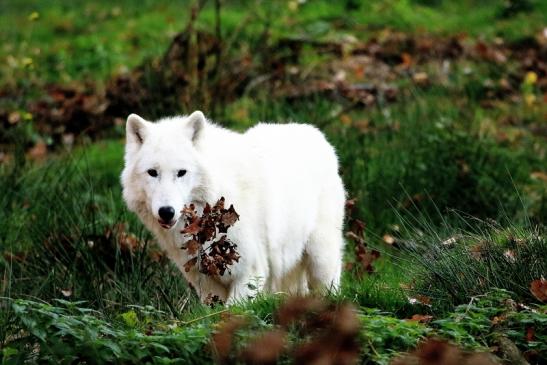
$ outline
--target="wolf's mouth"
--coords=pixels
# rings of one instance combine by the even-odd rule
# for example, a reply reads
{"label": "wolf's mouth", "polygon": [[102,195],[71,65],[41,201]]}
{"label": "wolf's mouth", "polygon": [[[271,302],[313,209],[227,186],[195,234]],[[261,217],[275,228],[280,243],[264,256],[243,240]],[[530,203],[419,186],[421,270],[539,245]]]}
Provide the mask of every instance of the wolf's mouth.
{"label": "wolf's mouth", "polygon": [[166,222],[161,219],[158,219],[158,222],[162,228],[166,229],[170,229],[176,222],[175,220],[169,221],[171,222]]}

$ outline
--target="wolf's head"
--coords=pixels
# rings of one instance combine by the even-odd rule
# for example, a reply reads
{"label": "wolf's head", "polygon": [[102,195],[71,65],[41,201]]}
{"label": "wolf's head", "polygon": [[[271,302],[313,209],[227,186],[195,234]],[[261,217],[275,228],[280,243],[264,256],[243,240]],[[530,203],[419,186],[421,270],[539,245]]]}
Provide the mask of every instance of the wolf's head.
{"label": "wolf's head", "polygon": [[195,145],[207,122],[201,111],[196,111],[189,116],[162,120],[156,123],[148,122],[136,114],[132,114],[128,117],[126,127],[125,166],[121,177],[124,198],[129,208],[139,214],[154,218],[160,226],[166,229],[173,227],[181,215],[181,211],[184,205],[190,203],[192,190],[200,183],[201,171],[199,155],[196,150]]}

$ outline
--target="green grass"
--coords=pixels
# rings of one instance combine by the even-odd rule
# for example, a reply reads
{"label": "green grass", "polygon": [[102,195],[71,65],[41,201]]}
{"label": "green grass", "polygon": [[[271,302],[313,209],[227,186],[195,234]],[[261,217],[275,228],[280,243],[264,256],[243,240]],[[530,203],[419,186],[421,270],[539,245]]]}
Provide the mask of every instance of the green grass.
{"label": "green grass", "polygon": [[[3,362],[10,363],[32,360],[38,362],[85,360],[95,363],[188,362],[199,364],[210,363],[214,357],[210,341],[210,336],[221,315],[219,309],[203,309],[205,314],[195,315],[191,321],[182,321],[170,319],[152,307],[135,306],[110,322],[98,312],[87,307],[85,303],[56,300],[51,304],[19,299],[8,303],[13,310],[10,325],[24,328],[26,335],[9,339],[2,351]],[[362,326],[359,335],[363,345],[361,352],[361,363],[387,364],[399,353],[414,348],[419,341],[427,336],[439,336],[451,339],[462,345],[468,350],[486,349],[495,343],[497,336],[504,333],[522,348],[528,348],[535,352],[534,358],[539,361],[545,358],[545,346],[547,317],[543,313],[546,307],[526,308],[518,311],[505,305],[511,298],[511,292],[498,290],[473,299],[469,304],[459,306],[453,314],[441,319],[436,319],[429,325],[399,319],[377,309],[361,308],[357,317]],[[271,314],[276,311],[282,298],[275,297],[261,297],[251,303],[231,308],[232,313],[246,319],[244,327],[236,332],[233,340],[236,344],[232,348],[233,358],[237,358],[237,351],[253,339],[252,335],[274,328]],[[534,340],[524,340],[528,328],[535,328]],[[291,342],[298,343],[297,328],[293,328]],[[41,347],[39,352],[26,351],[37,344]],[[284,364],[290,357],[290,353],[281,356],[281,360]],[[492,326],[492,318],[498,318],[498,323]]]}
{"label": "green grass", "polygon": [[[100,1],[91,4],[80,1],[65,3],[60,1],[50,2],[11,1],[0,4],[0,58],[3,62],[0,68],[0,78],[10,86],[20,88],[31,87],[28,96],[41,92],[33,85],[54,82],[66,83],[85,80],[104,81],[111,75],[133,68],[149,57],[161,55],[175,33],[183,30],[189,15],[192,1],[141,1],[136,8],[130,0],[113,3]],[[412,1],[408,0],[363,2],[350,0],[337,2],[314,0],[293,8],[287,1],[256,3],[229,1],[222,8],[222,32],[228,38],[246,24],[239,37],[258,42],[266,24],[270,24],[269,32],[274,40],[280,37],[300,35],[318,39],[335,39],[345,34],[353,34],[362,40],[375,35],[377,30],[388,28],[408,32],[428,32],[436,34],[452,34],[464,31],[470,35],[492,39],[499,36],[511,40],[532,36],[541,30],[547,19],[547,9],[544,1],[530,0],[529,10],[518,12],[507,18],[501,17],[505,5],[496,1]],[[207,28],[214,24],[215,14],[212,2],[208,2],[198,21],[198,27]]]}
{"label": "green grass", "polygon": [[[6,256],[2,260],[2,267],[8,281],[1,295],[11,297],[30,296],[44,299],[62,297],[63,291],[71,293],[71,297],[89,301],[95,308],[115,310],[132,303],[155,304],[165,310],[176,307],[178,303],[166,302],[161,291],[165,290],[174,298],[184,298],[190,295],[189,289],[174,275],[175,271],[165,260],[153,261],[149,254],[150,237],[133,215],[128,214],[122,203],[118,176],[121,166],[121,144],[97,144],[83,154],[77,154],[71,158],[50,161],[41,166],[28,167],[23,174],[15,168],[4,170],[0,184],[6,193],[2,199],[2,222],[0,244]],[[126,246],[134,241],[139,244],[130,255]],[[162,290],[154,291],[160,285]]]}
{"label": "green grass", "polygon": [[[86,2],[72,2],[68,4],[60,2],[49,3],[9,1],[3,4],[1,30],[3,44],[2,59],[9,59],[12,66],[2,67],[3,77],[10,80],[10,72],[22,72],[23,58],[28,58],[26,65],[27,73],[37,82],[51,82],[93,79],[105,80],[111,74],[130,69],[140,64],[144,58],[161,54],[167,46],[173,34],[181,30],[186,21],[187,6],[184,1],[158,3],[151,1],[140,2],[138,10],[129,1],[113,3],[104,1],[91,4]],[[38,14],[36,19],[31,18],[33,13]]]}
{"label": "green grass", "polygon": [[524,224],[518,225],[507,222],[501,223],[493,221],[484,222],[476,221],[471,224],[468,219],[459,216],[459,225],[446,225],[444,229],[428,225],[418,228],[417,223],[411,228],[414,232],[412,239],[416,246],[408,253],[413,262],[414,280],[412,291],[431,298],[436,312],[451,310],[454,306],[467,303],[470,298],[483,294],[487,288],[499,288],[513,292],[514,296],[525,302],[534,301],[534,297],[530,291],[530,283],[547,272],[547,262],[543,259],[547,254],[547,242],[543,228]]}

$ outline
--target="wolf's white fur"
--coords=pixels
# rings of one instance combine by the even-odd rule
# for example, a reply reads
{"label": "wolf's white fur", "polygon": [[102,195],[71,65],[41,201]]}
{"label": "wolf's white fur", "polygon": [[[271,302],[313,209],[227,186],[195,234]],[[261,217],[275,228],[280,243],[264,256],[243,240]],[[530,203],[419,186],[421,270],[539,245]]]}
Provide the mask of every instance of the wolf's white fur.
{"label": "wolf's white fur", "polygon": [[[259,124],[242,134],[230,131],[207,121],[201,112],[195,111],[193,115],[162,119],[154,124],[132,113],[127,119],[125,166],[121,177],[124,198],[128,206],[156,236],[159,244],[196,290],[203,301],[210,293],[229,303],[254,295],[253,285],[270,292],[283,291],[304,294],[310,289],[335,289],[339,286],[344,242],[342,232],[345,198],[345,191],[339,174],[336,153],[321,132],[312,126],[300,124]],[[234,242],[241,257],[240,261],[221,277],[213,278],[199,273],[195,267],[189,272],[185,272],[184,265],[190,258],[181,247],[187,239],[180,232],[184,225],[180,212],[184,205],[192,203],[202,209],[206,202],[213,205],[221,196],[225,196],[227,208],[232,203],[241,217],[228,232],[228,238]],[[169,230],[159,225],[158,209],[162,206],[175,207],[177,223]],[[146,172],[150,169],[158,170],[158,177],[152,177]],[[177,170],[188,170],[184,177],[177,177]]]}

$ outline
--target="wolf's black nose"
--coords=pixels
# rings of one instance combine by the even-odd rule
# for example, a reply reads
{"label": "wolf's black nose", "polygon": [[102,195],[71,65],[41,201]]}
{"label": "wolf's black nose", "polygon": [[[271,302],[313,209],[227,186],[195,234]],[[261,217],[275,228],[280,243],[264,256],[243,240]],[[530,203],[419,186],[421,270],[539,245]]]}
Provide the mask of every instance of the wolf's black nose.
{"label": "wolf's black nose", "polygon": [[173,207],[169,206],[162,206],[164,207],[160,207],[158,212],[161,219],[165,222],[170,222],[174,216],[175,215],[175,211]]}

